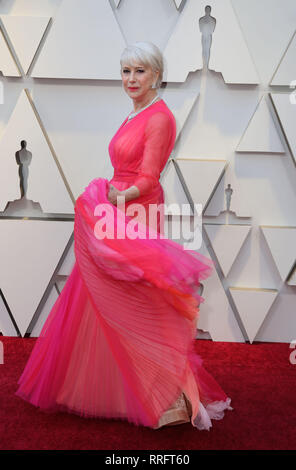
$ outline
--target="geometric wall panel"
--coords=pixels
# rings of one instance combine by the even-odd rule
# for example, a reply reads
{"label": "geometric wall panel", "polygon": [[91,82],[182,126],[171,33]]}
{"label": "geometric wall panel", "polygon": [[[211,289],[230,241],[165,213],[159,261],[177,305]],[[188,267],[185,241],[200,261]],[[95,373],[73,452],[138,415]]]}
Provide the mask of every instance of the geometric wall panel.
{"label": "geometric wall panel", "polygon": [[202,211],[208,203],[228,164],[228,162],[224,160],[191,159],[176,158],[174,161],[178,164],[186,185],[192,198],[194,203],[198,204],[202,204]]}
{"label": "geometric wall panel", "polygon": [[296,286],[296,266],[292,273],[287,282],[288,285],[292,286]]}
{"label": "geometric wall panel", "polygon": [[247,236],[251,229],[251,226],[245,225],[217,225],[203,224],[208,235],[222,270],[225,277],[227,276]]}
{"label": "geometric wall panel", "polygon": [[282,280],[285,281],[295,262],[296,258],[296,227],[286,227],[260,226],[263,233],[281,277]]}
{"label": "geometric wall panel", "polygon": [[291,81],[295,80],[296,78],[296,31],[295,31],[291,39],[291,41],[286,51],[270,84],[276,86],[274,85],[286,86],[290,86]]}
{"label": "geometric wall panel", "polygon": [[[225,83],[259,84],[260,82],[254,63],[244,38],[243,34],[232,6],[232,2],[228,0],[223,1],[219,0],[210,4],[216,7],[212,14],[215,16],[217,10],[217,18],[221,20],[217,22],[215,29],[209,64],[209,68],[217,72],[221,72]],[[225,54],[226,49],[228,52]]]}
{"label": "geometric wall panel", "polygon": [[[232,309],[218,275],[216,269],[213,269],[212,275],[202,282],[204,288],[202,296],[205,300],[200,306],[199,316],[197,324],[197,328],[209,333],[213,341],[240,342],[245,342],[245,340]],[[211,258],[203,243],[203,247],[197,251],[210,258]]]}
{"label": "geometric wall panel", "polygon": [[295,163],[296,163],[296,134],[295,130],[296,114],[296,104],[293,104],[290,100],[290,94],[284,93],[280,93],[276,94],[272,92],[270,95],[277,114],[279,118],[283,132]]}
{"label": "geometric wall panel", "polygon": [[4,76],[11,77],[17,77],[21,76],[21,74],[16,64],[5,40],[1,28],[1,23],[0,25],[0,72],[2,72]]}
{"label": "geometric wall panel", "polygon": [[295,334],[296,330],[295,300],[295,289],[292,288],[284,284],[281,289],[267,317],[259,331],[256,337],[256,341],[265,342],[276,342],[289,343],[296,338]]}
{"label": "geometric wall panel", "polygon": [[11,318],[8,312],[2,297],[0,294],[0,333],[5,336],[16,336],[17,334]]}
{"label": "geometric wall panel", "polygon": [[121,80],[119,58],[126,44],[112,9],[108,0],[84,0],[82,4],[81,0],[64,0],[58,10],[47,38],[33,69],[31,76],[35,77],[89,79],[106,79]]}
{"label": "geometric wall panel", "polygon": [[295,0],[285,0],[281,3],[277,0],[232,0],[232,4],[238,18],[245,37],[246,42],[254,60],[257,69],[265,88],[269,84],[277,69],[284,54],[287,49],[292,36],[295,30],[296,20],[296,5]]}
{"label": "geometric wall panel", "polygon": [[74,245],[74,241],[73,241],[69,249],[61,266],[57,274],[59,275],[68,276],[70,275],[75,263],[76,259],[75,260]]}
{"label": "geometric wall panel", "polygon": [[261,98],[259,103],[236,149],[237,152],[252,152],[281,153],[285,153],[285,150],[280,139],[276,128],[265,99],[264,94]]}
{"label": "geometric wall panel", "polygon": [[[216,223],[239,223],[239,218],[250,218],[253,210],[251,206],[251,200],[248,196],[244,196],[241,192],[242,188],[239,180],[234,183],[231,182],[231,178],[226,171],[217,186],[209,204],[204,214],[205,216],[214,217],[223,217],[213,222]],[[230,170],[229,166],[226,170]],[[225,219],[226,215],[229,219]]]}
{"label": "geometric wall panel", "polygon": [[26,75],[28,70],[36,52],[50,19],[45,17],[16,16],[12,15],[2,15],[0,16],[10,40],[17,55],[21,65]]}
{"label": "geometric wall panel", "polygon": [[67,278],[62,279],[60,278],[58,279],[57,279],[55,283],[56,291],[59,293],[61,293],[67,281]]}
{"label": "geometric wall panel", "polygon": [[[174,0],[175,5],[178,10],[180,6],[180,4],[181,4],[183,0]],[[118,7],[121,2],[121,0],[113,0],[114,3],[116,8],[118,8]]]}
{"label": "geometric wall panel", "polygon": [[12,201],[20,198],[20,186],[18,165],[16,159],[16,152],[21,151],[21,141],[25,140],[27,144],[25,149],[31,153],[31,162],[27,165],[28,171],[28,181],[26,198],[32,201],[39,202],[44,213],[68,213],[73,214],[73,203],[67,190],[54,158],[30,101],[23,89],[3,134],[0,144],[0,210],[3,211],[8,201]]}
{"label": "geometric wall panel", "polygon": [[232,296],[250,341],[252,343],[269,311],[271,306],[279,292],[277,290],[269,289],[261,289],[247,288],[231,287],[229,290]]}
{"label": "geometric wall panel", "polygon": [[177,91],[166,88],[161,97],[167,104],[173,113],[176,120],[176,142],[183,128],[192,109],[196,102],[199,95],[199,90],[193,91],[186,89]]}
{"label": "geometric wall panel", "polygon": [[179,9],[180,5],[182,1],[183,0],[174,0],[175,4],[177,9]]}
{"label": "geometric wall panel", "polygon": [[56,289],[52,288],[48,297],[46,300],[45,304],[43,305],[42,310],[39,315],[30,333],[30,337],[39,337],[40,334],[44,324],[49,314],[59,295]]}
{"label": "geometric wall panel", "polygon": [[[166,238],[169,238],[182,245],[186,246],[186,249],[199,249],[201,247],[196,245],[201,239],[196,237],[200,234],[195,232],[200,228],[193,223],[192,222],[192,216],[186,215],[181,216],[173,213],[173,210],[168,213],[173,214],[170,218],[165,218],[164,233]],[[193,246],[187,246],[193,237],[193,235],[197,235],[194,237],[195,245]]]}
{"label": "geometric wall panel", "polygon": [[[230,0],[213,0],[210,2],[211,8],[211,16],[216,19],[216,26],[212,36],[212,42],[210,52],[209,69],[221,72],[225,83],[234,83],[255,84],[259,84],[259,79],[234,11]],[[187,0],[178,21],[164,50],[164,56],[168,64],[168,70],[164,80],[171,82],[184,82],[189,72],[203,69],[201,34],[199,27],[199,19],[205,15],[205,8],[208,4],[208,0],[199,0],[193,1]]]}
{"label": "geometric wall panel", "polygon": [[[190,204],[187,198],[181,182],[172,159],[169,159],[168,163],[163,176],[161,180],[161,184],[163,188],[164,192],[165,200],[165,214],[169,214],[168,213],[177,215],[181,214],[182,204]],[[174,212],[174,205],[170,209],[168,206],[172,204],[177,204],[176,210]],[[190,214],[193,214],[191,207],[190,208]]]}
{"label": "geometric wall panel", "polygon": [[2,219],[0,223],[0,287],[18,327],[22,335],[24,335],[61,257],[73,231],[73,221],[59,221],[32,220],[12,219]]}

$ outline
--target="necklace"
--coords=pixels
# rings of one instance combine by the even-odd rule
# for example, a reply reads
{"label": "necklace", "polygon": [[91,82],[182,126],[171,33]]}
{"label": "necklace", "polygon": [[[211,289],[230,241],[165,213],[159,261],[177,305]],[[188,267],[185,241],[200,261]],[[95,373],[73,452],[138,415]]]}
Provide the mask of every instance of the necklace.
{"label": "necklace", "polygon": [[159,97],[157,94],[152,101],[147,105],[139,110],[135,112],[131,112],[128,117],[128,121],[134,117],[145,109],[152,105]]}

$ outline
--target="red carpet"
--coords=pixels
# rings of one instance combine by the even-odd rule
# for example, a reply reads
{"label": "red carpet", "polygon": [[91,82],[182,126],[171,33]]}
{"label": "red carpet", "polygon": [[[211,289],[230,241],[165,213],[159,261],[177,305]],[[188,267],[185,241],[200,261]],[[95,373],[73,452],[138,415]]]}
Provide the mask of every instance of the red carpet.
{"label": "red carpet", "polygon": [[154,430],[135,426],[125,421],[96,419],[84,419],[68,413],[48,414],[41,411],[14,395],[17,388],[17,382],[36,339],[30,338],[16,338],[0,337],[4,347],[4,364],[0,366],[0,449],[5,450],[25,449],[42,450],[48,449],[67,450],[83,450],[96,449],[105,450],[144,449],[148,450],[171,449],[197,449],[278,450],[296,450],[296,365],[292,365],[289,360],[290,351],[289,344],[277,343],[262,343],[250,344],[215,342],[199,339],[196,343],[197,351],[204,360],[204,366],[217,380],[224,390],[232,399],[233,411],[227,411],[223,420],[214,422],[210,431],[197,431],[190,423]]}

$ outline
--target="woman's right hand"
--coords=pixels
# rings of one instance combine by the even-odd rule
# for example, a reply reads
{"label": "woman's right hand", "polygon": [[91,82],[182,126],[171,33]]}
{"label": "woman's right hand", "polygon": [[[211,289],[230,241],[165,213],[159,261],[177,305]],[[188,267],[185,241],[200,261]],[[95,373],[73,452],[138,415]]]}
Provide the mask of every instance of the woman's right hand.
{"label": "woman's right hand", "polygon": [[121,191],[116,188],[111,184],[110,183],[107,198],[111,204],[112,203],[113,205],[117,205],[117,197],[121,195]]}

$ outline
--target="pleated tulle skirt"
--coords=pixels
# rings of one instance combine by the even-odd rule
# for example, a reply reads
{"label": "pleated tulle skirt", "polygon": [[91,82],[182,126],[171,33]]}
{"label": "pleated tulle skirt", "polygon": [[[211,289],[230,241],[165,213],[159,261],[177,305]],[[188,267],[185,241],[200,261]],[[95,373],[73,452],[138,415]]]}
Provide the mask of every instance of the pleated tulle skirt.
{"label": "pleated tulle skirt", "polygon": [[[182,246],[170,240],[161,238],[152,231],[156,238],[150,238],[151,232],[148,225],[137,224],[142,237],[130,237],[135,228],[132,219],[108,202],[107,195],[109,181],[99,177],[91,182],[76,202],[74,232],[76,262],[64,287],[53,307],[36,342],[23,372],[18,382],[19,386],[16,395],[47,412],[67,411],[86,417],[123,419],[135,424],[156,428],[169,423],[190,421],[197,429],[210,429],[212,419],[222,419],[225,409],[231,409],[230,399],[202,365],[202,360],[196,353],[194,347],[199,304],[205,300],[197,294],[199,282],[209,276],[213,267],[210,260],[195,252],[184,250]],[[102,236],[102,226],[107,227],[110,236],[112,224],[117,234],[126,230],[129,236],[122,237]]]}

